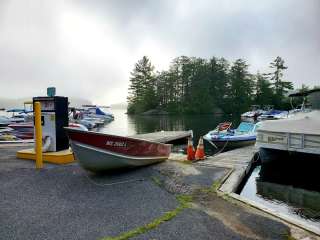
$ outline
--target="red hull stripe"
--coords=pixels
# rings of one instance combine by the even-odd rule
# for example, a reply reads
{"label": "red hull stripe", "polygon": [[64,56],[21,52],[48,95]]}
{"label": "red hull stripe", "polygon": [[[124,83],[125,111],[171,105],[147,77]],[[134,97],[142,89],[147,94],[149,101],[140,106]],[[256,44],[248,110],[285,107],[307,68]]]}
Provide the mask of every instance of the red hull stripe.
{"label": "red hull stripe", "polygon": [[92,132],[88,131],[84,131],[74,130],[67,129],[68,134],[70,139],[80,143],[86,144],[95,147],[112,152],[130,156],[145,157],[153,156],[158,157],[169,156],[171,149],[171,145],[152,142],[131,138],[111,135]]}

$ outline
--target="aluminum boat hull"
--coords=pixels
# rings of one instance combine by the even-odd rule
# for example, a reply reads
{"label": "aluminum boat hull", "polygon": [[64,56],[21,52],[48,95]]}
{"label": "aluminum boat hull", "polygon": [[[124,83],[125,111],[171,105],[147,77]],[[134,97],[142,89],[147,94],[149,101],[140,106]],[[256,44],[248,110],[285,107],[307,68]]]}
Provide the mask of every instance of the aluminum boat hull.
{"label": "aluminum boat hull", "polygon": [[171,151],[171,145],[127,137],[118,136],[94,132],[67,128],[67,130],[71,145],[73,151],[76,159],[83,168],[95,172],[126,168],[136,167],[153,164],[159,162],[164,161],[168,158]]}

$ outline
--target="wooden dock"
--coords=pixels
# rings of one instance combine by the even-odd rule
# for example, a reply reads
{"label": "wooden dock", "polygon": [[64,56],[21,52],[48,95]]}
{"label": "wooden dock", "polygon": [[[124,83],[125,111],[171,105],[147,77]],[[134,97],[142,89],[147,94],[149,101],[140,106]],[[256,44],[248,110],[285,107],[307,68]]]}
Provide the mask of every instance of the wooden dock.
{"label": "wooden dock", "polygon": [[246,147],[240,148],[234,150],[221,153],[214,156],[208,157],[206,160],[197,162],[196,164],[206,166],[230,168],[231,169],[230,173],[226,179],[221,186],[219,190],[225,193],[232,193],[236,191],[239,185],[243,179],[249,171],[251,167],[253,158],[257,150],[254,146],[250,146]]}
{"label": "wooden dock", "polygon": [[193,134],[192,130],[188,130],[190,131],[161,131],[150,133],[143,134],[139,134],[131,136],[130,137],[146,140],[151,141],[162,143],[168,143],[188,138],[193,136]]}

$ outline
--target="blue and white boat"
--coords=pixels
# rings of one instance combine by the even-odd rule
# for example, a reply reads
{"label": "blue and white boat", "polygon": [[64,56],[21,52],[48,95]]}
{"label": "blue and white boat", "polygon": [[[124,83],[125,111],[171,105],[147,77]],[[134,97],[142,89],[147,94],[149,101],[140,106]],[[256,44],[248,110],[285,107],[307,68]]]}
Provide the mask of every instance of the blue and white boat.
{"label": "blue and white boat", "polygon": [[242,114],[241,115],[241,119],[255,119],[255,121],[258,117],[259,116],[267,112],[267,111],[261,109],[259,105],[252,105],[251,108],[252,108],[251,111],[246,112]]}
{"label": "blue and white boat", "polygon": [[228,149],[252,145],[256,142],[256,135],[257,135],[256,131],[260,125],[260,123],[255,123],[257,124],[246,122],[241,122],[237,129],[228,129],[221,131],[219,131],[219,127],[207,133],[203,138],[213,145],[214,147],[218,149],[219,148]]}
{"label": "blue and white boat", "polygon": [[83,112],[84,113],[84,117],[94,118],[101,119],[106,122],[110,122],[110,121],[114,120],[114,115],[111,113],[104,111],[99,107],[95,105],[83,105],[85,108]]}
{"label": "blue and white boat", "polygon": [[258,120],[273,120],[284,119],[288,118],[289,113],[288,111],[278,110],[273,109],[271,110],[266,112],[258,117]]}

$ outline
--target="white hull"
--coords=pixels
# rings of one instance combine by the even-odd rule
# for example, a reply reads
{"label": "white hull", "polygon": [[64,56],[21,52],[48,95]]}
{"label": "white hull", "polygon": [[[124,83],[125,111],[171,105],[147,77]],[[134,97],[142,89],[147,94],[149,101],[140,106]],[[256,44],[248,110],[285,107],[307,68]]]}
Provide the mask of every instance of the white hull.
{"label": "white hull", "polygon": [[285,120],[281,120],[274,122],[269,121],[264,123],[258,130],[257,137],[256,146],[260,148],[272,149],[296,152],[315,154],[320,154],[320,112],[318,111],[307,113],[300,113],[293,117],[289,119]]}
{"label": "white hull", "polygon": [[97,171],[103,171],[117,169],[132,167],[136,167],[153,164],[158,162],[165,161],[169,156],[157,157],[152,156],[148,157],[135,157],[127,155],[121,154],[116,153],[91,146],[74,141],[71,140],[71,146],[76,158],[82,167],[88,170],[96,172]]}

